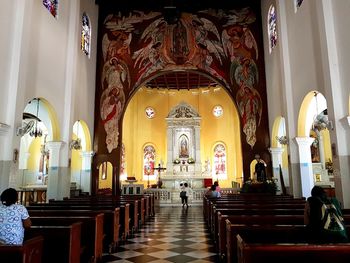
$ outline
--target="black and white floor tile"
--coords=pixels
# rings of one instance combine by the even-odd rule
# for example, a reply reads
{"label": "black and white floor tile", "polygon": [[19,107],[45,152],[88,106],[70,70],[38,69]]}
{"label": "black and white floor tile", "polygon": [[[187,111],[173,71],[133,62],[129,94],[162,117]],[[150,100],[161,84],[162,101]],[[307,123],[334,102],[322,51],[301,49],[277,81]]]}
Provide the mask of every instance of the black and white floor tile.
{"label": "black and white floor tile", "polygon": [[103,263],[128,262],[133,263],[156,262],[185,263],[189,262],[200,263],[219,262],[215,249],[204,221],[202,207],[193,207],[183,208],[178,206],[176,207],[163,207],[157,208],[156,216],[147,222],[142,228],[140,232],[136,234],[118,247],[117,252],[112,254],[105,254],[103,258]]}

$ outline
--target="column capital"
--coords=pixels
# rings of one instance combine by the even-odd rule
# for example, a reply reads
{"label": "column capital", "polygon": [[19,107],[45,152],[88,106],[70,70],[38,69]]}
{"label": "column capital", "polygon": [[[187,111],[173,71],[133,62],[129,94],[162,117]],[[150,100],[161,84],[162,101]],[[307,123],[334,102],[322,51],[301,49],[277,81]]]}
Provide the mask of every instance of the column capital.
{"label": "column capital", "polygon": [[0,122],[0,136],[3,135],[7,135],[7,134],[9,131],[11,127],[10,125],[3,123]]}
{"label": "column capital", "polygon": [[46,148],[47,146],[50,151],[53,150],[60,150],[61,148],[65,143],[66,142],[60,141],[50,141],[46,143]]}
{"label": "column capital", "polygon": [[94,156],[95,152],[93,151],[81,151],[80,154],[81,157],[85,158]]}
{"label": "column capital", "polygon": [[312,142],[313,144],[314,138],[310,137],[295,137],[295,141],[296,141],[299,147],[307,147],[311,146]]}
{"label": "column capital", "polygon": [[271,154],[282,154],[284,152],[284,148],[280,147],[272,147],[268,148],[268,149]]}

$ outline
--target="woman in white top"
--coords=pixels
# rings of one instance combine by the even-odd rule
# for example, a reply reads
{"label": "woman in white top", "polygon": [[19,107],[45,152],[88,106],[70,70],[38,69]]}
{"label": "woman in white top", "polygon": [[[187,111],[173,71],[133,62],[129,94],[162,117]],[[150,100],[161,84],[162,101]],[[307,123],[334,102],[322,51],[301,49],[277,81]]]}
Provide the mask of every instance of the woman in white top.
{"label": "woman in white top", "polygon": [[0,244],[7,245],[22,245],[24,236],[24,228],[31,228],[31,221],[27,209],[22,205],[16,204],[17,200],[17,191],[12,188],[7,188],[1,195],[0,216]]}

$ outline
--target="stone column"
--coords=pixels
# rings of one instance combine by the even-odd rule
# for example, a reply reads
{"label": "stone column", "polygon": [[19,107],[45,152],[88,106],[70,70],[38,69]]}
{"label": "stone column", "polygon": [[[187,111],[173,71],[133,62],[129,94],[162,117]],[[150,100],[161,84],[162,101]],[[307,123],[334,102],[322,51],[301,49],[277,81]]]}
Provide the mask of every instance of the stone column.
{"label": "stone column", "polygon": [[89,192],[87,193],[91,194],[91,164],[94,153],[93,151],[86,151],[80,153],[82,158],[82,165],[80,173],[79,184],[80,189],[84,192]]}
{"label": "stone column", "polygon": [[167,128],[167,159],[166,170],[166,174],[167,174],[171,175],[173,172],[173,161],[175,158],[173,155],[173,127],[169,126]]}
{"label": "stone column", "polygon": [[59,182],[59,170],[60,150],[63,144],[63,142],[59,141],[51,141],[46,143],[46,147],[48,148],[49,152],[49,169],[48,173],[47,192],[47,203],[49,199],[58,199],[60,191]]}
{"label": "stone column", "polygon": [[195,173],[196,175],[200,175],[202,170],[202,167],[200,155],[200,127],[201,126],[197,125],[194,127],[195,131]]}
{"label": "stone column", "polygon": [[[4,150],[0,148],[1,152],[0,153],[0,193],[7,188],[8,188],[10,179],[10,172],[12,160],[9,160],[5,155]],[[1,147],[9,146],[8,141],[9,143],[9,137],[10,126],[4,123],[0,123],[0,142]]]}
{"label": "stone column", "polygon": [[306,137],[296,137],[295,139],[298,145],[299,158],[300,172],[300,180],[301,181],[297,182],[299,180],[293,180],[293,189],[300,189],[300,185],[301,187],[301,192],[302,196],[308,198],[311,194],[311,189],[313,188],[314,184],[314,179],[312,166],[311,155],[311,151],[310,147],[312,143],[314,140],[314,138]]}
{"label": "stone column", "polygon": [[320,162],[322,166],[322,169],[325,169],[325,161],[324,144],[323,137],[322,133],[317,134],[320,136],[318,136],[319,142],[319,148],[320,158]]}
{"label": "stone column", "polygon": [[284,150],[283,148],[278,147],[272,148],[273,147],[269,148],[269,152],[271,153],[272,159],[272,170],[273,176],[276,181],[276,182],[278,189],[277,194],[281,194],[282,192],[282,188],[280,174],[280,170],[279,166],[281,165],[282,167],[282,154]]}

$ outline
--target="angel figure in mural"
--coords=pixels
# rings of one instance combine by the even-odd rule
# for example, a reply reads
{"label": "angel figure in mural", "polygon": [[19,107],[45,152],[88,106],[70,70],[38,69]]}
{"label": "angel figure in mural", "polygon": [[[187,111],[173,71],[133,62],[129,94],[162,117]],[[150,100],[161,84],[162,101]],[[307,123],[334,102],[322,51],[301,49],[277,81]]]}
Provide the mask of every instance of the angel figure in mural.
{"label": "angel figure in mural", "polygon": [[102,88],[106,87],[101,96],[100,103],[100,109],[101,119],[105,129],[106,133],[106,142],[107,148],[109,153],[118,146],[118,138],[119,134],[118,129],[118,125],[121,114],[125,104],[125,96],[123,88],[128,75],[128,70],[126,66],[120,61],[116,58],[112,58],[112,59],[106,62],[103,68],[102,77]]}
{"label": "angel figure in mural", "polygon": [[164,18],[159,18],[152,22],[144,31],[140,39],[144,41],[146,44],[144,47],[134,52],[132,58],[135,60],[134,65],[135,68],[139,68],[139,72],[138,76],[137,83],[142,79],[157,71],[164,69],[167,64],[176,64],[170,57],[168,53],[169,48],[168,25]]}
{"label": "angel figure in mural", "polygon": [[250,59],[240,59],[236,58],[231,65],[231,81],[239,85],[239,89],[236,95],[236,100],[238,107],[239,112],[242,120],[243,131],[246,135],[246,141],[252,148],[255,144],[256,140],[256,129],[260,124],[262,113],[262,102],[261,97],[257,90],[253,87],[258,83],[258,70],[254,60]]}
{"label": "angel figure in mural", "polygon": [[[258,59],[258,49],[256,41],[252,33],[248,28],[240,26],[232,26],[222,31],[222,41],[224,49],[225,55],[230,58],[231,62],[237,58],[250,58]],[[255,52],[255,57],[254,55]]]}
{"label": "angel figure in mural", "polygon": [[242,86],[239,90],[236,95],[236,99],[238,107],[239,112],[241,116],[242,121],[243,131],[246,135],[246,140],[248,144],[252,147],[256,144],[256,134],[257,126],[260,124],[262,112],[262,103],[261,98],[258,92],[254,89],[250,88],[247,86]]}

